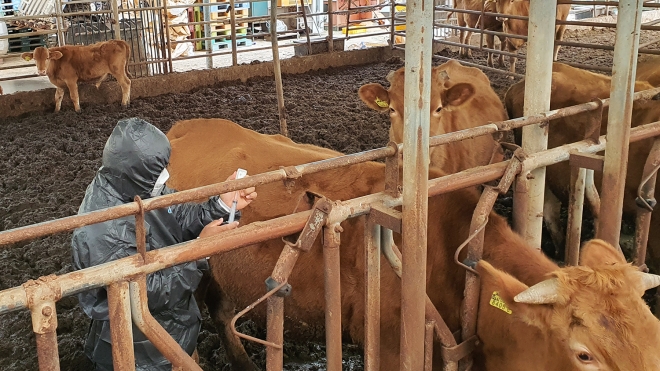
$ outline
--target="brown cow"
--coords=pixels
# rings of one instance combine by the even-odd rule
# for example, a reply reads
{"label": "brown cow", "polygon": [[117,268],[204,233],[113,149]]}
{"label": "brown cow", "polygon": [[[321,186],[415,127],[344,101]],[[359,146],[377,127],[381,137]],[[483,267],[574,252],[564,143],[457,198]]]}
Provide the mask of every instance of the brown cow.
{"label": "brown cow", "polygon": [[[588,102],[595,98],[605,99],[610,96],[611,77],[572,67],[561,63],[553,63],[551,100],[550,109],[557,109]],[[635,201],[637,189],[642,177],[643,167],[652,144],[653,138],[631,144],[630,148],[624,200],[624,214],[630,217],[634,216],[636,209]],[[589,119],[589,112],[566,118],[551,121],[548,143],[548,149],[572,142],[583,140]],[[567,161],[547,167],[547,181],[546,194],[551,198],[555,195],[565,203],[568,199],[570,168]],[[632,127],[657,121],[660,117],[660,101],[659,100],[635,101],[633,108]],[[505,95],[505,103],[510,116],[514,118],[523,117],[524,89],[524,80],[511,86]],[[660,227],[660,219],[654,214],[649,242],[649,265],[660,269],[660,240],[654,237]],[[554,232],[560,235],[552,237],[560,247],[563,236],[559,223],[559,210],[556,206],[543,212],[546,223],[557,226]],[[644,81],[636,81],[635,92],[650,89],[654,87]],[[601,135],[606,134],[608,115],[607,107],[603,113],[601,124]],[[595,172],[595,184],[600,189],[601,173]],[[516,141],[520,141],[519,134]]]}
{"label": "brown cow", "polygon": [[[498,13],[517,16],[529,16],[529,12],[530,0],[488,0],[491,1],[496,1],[496,8]],[[503,31],[506,33],[524,36],[528,36],[528,23],[526,20],[512,19],[502,15]],[[517,53],[517,51],[526,41],[516,38],[507,38],[506,43],[508,52]],[[556,19],[564,21],[567,19],[571,8],[571,4],[561,4],[557,6]],[[555,39],[559,41],[563,40],[566,25],[556,25],[555,30]],[[517,57],[510,56],[510,72],[515,72],[515,66],[517,62]],[[553,61],[557,60],[560,45],[555,45],[554,50]]]}
{"label": "brown cow", "polygon": [[654,55],[648,55],[642,60],[638,60],[636,71],[636,81],[646,81],[655,87],[660,86],[660,56]]}
{"label": "brown cow", "polygon": [[131,76],[128,70],[128,63],[130,56],[130,47],[124,40],[110,40],[91,45],[83,46],[79,45],[56,47],[51,48],[39,47],[32,52],[21,54],[22,58],[28,61],[34,59],[38,70],[38,74],[42,76],[47,75],[51,83],[56,86],[55,101],[55,112],[59,112],[65,88],[68,88],[76,112],[80,112],[78,89],[78,81],[90,81],[95,80],[97,89],[109,74],[115,77],[122,90],[122,106],[127,107],[130,103]]}
{"label": "brown cow", "polygon": [[[585,247],[582,259],[586,267],[560,269],[542,254],[529,247],[509,228],[505,219],[491,212],[485,238],[484,259],[478,266],[483,286],[477,333],[482,343],[476,354],[476,370],[588,370],[578,364],[597,365],[603,370],[657,370],[660,325],[640,298],[646,286],[640,278],[659,278],[637,272],[623,261],[610,246]],[[335,157],[340,153],[310,145],[297,144],[279,135],[263,135],[221,119],[200,119],[179,122],[167,133],[172,145],[170,185],[182,190],[222,181],[238,166],[255,174],[288,166]],[[459,328],[465,271],[452,262],[454,251],[468,235],[471,216],[479,196],[477,190],[469,189],[431,198],[429,204],[427,277],[428,294],[453,331]],[[210,261],[215,287],[208,290],[206,303],[217,324],[235,370],[253,370],[239,340],[226,328],[235,307],[242,309],[265,293],[264,280],[270,275],[283,247],[281,239],[276,239],[212,257]],[[259,186],[260,196],[242,216],[242,225],[289,214],[299,205],[298,210],[309,209],[304,196],[307,190],[320,193],[333,200],[345,200],[383,190],[384,164],[371,162],[304,176],[287,187],[280,183]],[[286,335],[290,340],[324,327],[323,254],[319,237],[310,251],[302,254],[288,281],[292,286],[292,294],[285,299]],[[360,344],[364,338],[364,273],[363,219],[350,219],[342,223],[341,247],[341,268],[342,326],[346,334]],[[381,269],[381,370],[399,370],[400,280],[383,258]],[[508,314],[488,304],[495,290],[512,313]],[[261,304],[249,316],[260,324],[265,324],[265,307]],[[525,286],[542,283],[531,292]],[[443,175],[439,170],[432,169],[433,176]],[[546,305],[530,304],[536,298]],[[553,271],[556,278],[545,281]],[[436,360],[434,369],[439,370],[440,362]],[[598,257],[604,253],[608,261]]]}
{"label": "brown cow", "polygon": [[[483,16],[476,14],[468,14],[460,12],[455,12],[457,19],[458,25],[462,27],[481,28],[481,21],[483,18],[483,29],[485,30],[502,32],[502,23],[492,16]],[[482,5],[485,12],[496,12],[494,3],[490,1],[483,2],[482,0],[457,0],[454,7],[457,9],[474,10],[482,11]],[[471,36],[473,32],[471,31],[460,30],[459,40],[461,44],[470,45]],[[460,57],[472,57],[472,52],[470,48],[460,47],[459,51]],[[494,49],[494,35],[490,34],[485,35],[487,46],[490,49]],[[488,52],[487,65],[493,68],[493,53]],[[505,38],[499,35],[501,50],[505,49]],[[500,54],[498,58],[498,66],[503,66],[503,56]]]}
{"label": "brown cow", "polygon": [[[507,115],[501,101],[490,85],[489,79],[480,69],[461,65],[458,61],[453,60],[432,68],[431,77],[430,120],[430,136],[438,135],[484,125],[489,122],[507,120]],[[453,173],[477,166],[488,164],[494,152],[499,146],[491,136],[482,136],[441,146],[433,147],[430,151],[431,163],[448,173]],[[392,72],[386,77],[390,83],[389,90],[376,83],[363,85],[358,92],[359,96],[368,107],[381,112],[389,111],[391,124],[390,131],[390,140],[399,143],[403,143],[404,99],[404,67]],[[494,160],[501,160],[499,153]]]}

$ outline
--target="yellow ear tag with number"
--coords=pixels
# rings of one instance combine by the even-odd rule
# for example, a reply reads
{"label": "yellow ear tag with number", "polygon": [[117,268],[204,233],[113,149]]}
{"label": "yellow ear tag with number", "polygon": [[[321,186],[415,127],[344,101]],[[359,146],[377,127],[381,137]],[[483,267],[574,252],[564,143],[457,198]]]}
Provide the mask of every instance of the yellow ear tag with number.
{"label": "yellow ear tag with number", "polygon": [[497,291],[494,291],[491,298],[489,303],[490,305],[503,311],[508,314],[512,314],[512,311],[507,307],[506,303],[502,300]]}
{"label": "yellow ear tag with number", "polygon": [[26,56],[25,55],[24,60],[29,61],[32,59],[30,56]]}
{"label": "yellow ear tag with number", "polygon": [[379,107],[384,108],[390,107],[388,106],[390,105],[386,102],[382,100],[380,100],[377,96],[375,102]]}

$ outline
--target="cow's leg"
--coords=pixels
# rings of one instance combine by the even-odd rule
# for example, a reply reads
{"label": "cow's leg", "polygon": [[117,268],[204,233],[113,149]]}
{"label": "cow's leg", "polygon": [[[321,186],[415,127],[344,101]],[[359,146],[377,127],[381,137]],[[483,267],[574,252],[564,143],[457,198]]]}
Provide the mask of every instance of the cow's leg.
{"label": "cow's leg", "polygon": [[[510,63],[510,72],[515,73],[516,71],[515,67],[517,62],[517,57],[513,55],[509,57]],[[510,53],[517,53],[517,49],[509,39],[507,39],[507,48]],[[513,76],[508,76],[509,79],[513,79]]]}
{"label": "cow's leg", "polygon": [[544,195],[544,203],[543,216],[546,226],[549,231],[556,251],[561,251],[564,245],[564,234],[560,219],[561,206],[561,202],[546,185]]}
{"label": "cow's leg", "polygon": [[64,89],[61,87],[57,86],[56,88],[55,97],[55,111],[56,113],[60,111],[61,107],[62,100],[64,95]]}
{"label": "cow's leg", "polygon": [[249,357],[242,344],[240,339],[232,333],[230,326],[231,321],[235,313],[234,306],[230,300],[222,291],[218,284],[213,280],[211,280],[205,294],[205,301],[211,317],[215,324],[227,355],[232,365],[232,370],[237,371],[257,371],[259,370]]}
{"label": "cow's leg", "polygon": [[100,78],[98,80],[95,85],[97,89],[98,89],[103,81],[105,81],[105,80],[107,76],[107,72],[106,74],[102,74],[104,75]]}
{"label": "cow's leg", "polygon": [[[499,36],[500,42],[500,49],[501,51],[505,51],[506,47],[506,38],[501,36]],[[504,65],[504,58],[503,54],[499,54],[498,59],[498,67],[503,67]]]}
{"label": "cow's leg", "polygon": [[69,90],[71,100],[73,101],[75,111],[80,112],[81,110],[79,100],[79,95],[77,83],[77,79],[73,81],[67,81],[67,86]]}
{"label": "cow's leg", "polygon": [[473,33],[472,31],[467,31],[466,33],[465,40],[464,44],[466,45],[465,50],[465,57],[472,58],[472,50],[466,46],[470,46],[471,42],[471,38]]}
{"label": "cow's leg", "polygon": [[122,106],[127,108],[130,104],[130,98],[131,80],[127,77],[124,69],[123,68],[119,70],[112,71],[112,75],[116,78],[122,90]]}
{"label": "cow's leg", "polygon": [[594,170],[587,170],[587,173],[585,181],[585,198],[586,200],[593,218],[594,228],[594,233],[597,234],[598,232],[598,223],[600,208],[600,200],[598,192],[594,183]]}
{"label": "cow's leg", "polygon": [[[492,35],[488,34],[487,36],[486,34],[486,43],[488,48],[490,49],[494,49],[494,35]],[[488,54],[487,61],[487,65],[490,67],[494,67],[493,62],[493,53],[489,51]]]}
{"label": "cow's leg", "polygon": [[[559,26],[556,32],[556,40],[558,41],[562,41],[564,36],[565,29],[566,25],[562,25],[560,26]],[[554,48],[553,61],[557,61],[559,49],[560,49],[560,45],[556,44]]]}

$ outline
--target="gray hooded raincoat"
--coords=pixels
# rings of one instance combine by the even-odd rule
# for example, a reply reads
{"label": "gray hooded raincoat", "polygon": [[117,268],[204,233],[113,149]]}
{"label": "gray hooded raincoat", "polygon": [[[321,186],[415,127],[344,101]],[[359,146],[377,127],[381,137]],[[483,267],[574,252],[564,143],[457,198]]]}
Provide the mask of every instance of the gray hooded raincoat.
{"label": "gray hooded raincoat", "polygon": [[[119,121],[105,145],[101,167],[88,187],[78,213],[84,213],[132,202],[136,194],[145,199],[149,198],[158,177],[169,162],[171,148],[167,138],[158,128],[140,119],[132,118]],[[192,354],[195,348],[200,327],[200,312],[193,295],[202,277],[202,270],[209,267],[204,259],[179,265],[156,272],[147,276],[148,304],[153,316],[188,353]],[[148,212],[145,216],[147,236],[147,251],[195,239],[207,223],[220,218],[228,219],[228,209],[217,196],[202,204],[182,204]],[[74,231],[72,241],[74,269],[79,270],[136,254],[135,218],[131,216],[79,228]],[[112,363],[107,295],[105,287],[87,291],[79,294],[80,306],[92,320],[85,348],[87,356],[95,363],[97,370],[113,370]],[[171,370],[171,365],[134,325],[134,345],[137,371],[156,370]],[[176,192],[164,187],[160,194]]]}

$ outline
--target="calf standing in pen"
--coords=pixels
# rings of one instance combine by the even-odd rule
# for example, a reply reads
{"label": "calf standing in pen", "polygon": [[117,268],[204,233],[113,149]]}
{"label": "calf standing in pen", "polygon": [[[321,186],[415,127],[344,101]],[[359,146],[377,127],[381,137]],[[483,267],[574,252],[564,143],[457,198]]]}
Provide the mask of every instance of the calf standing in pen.
{"label": "calf standing in pen", "polygon": [[127,68],[130,55],[130,47],[124,40],[112,40],[85,46],[73,45],[52,48],[38,47],[32,52],[24,53],[20,56],[27,61],[34,59],[38,70],[38,74],[42,76],[47,75],[51,83],[56,86],[55,101],[55,112],[59,112],[64,94],[64,87],[68,88],[76,112],[81,112],[77,85],[78,81],[88,81],[95,80],[97,89],[109,74],[114,75],[122,90],[122,106],[127,107],[130,103],[131,76]]}

